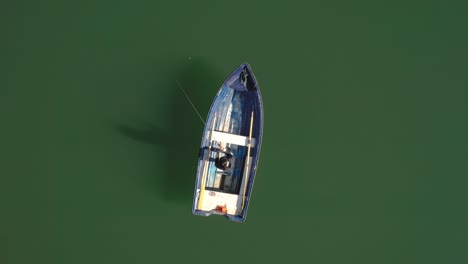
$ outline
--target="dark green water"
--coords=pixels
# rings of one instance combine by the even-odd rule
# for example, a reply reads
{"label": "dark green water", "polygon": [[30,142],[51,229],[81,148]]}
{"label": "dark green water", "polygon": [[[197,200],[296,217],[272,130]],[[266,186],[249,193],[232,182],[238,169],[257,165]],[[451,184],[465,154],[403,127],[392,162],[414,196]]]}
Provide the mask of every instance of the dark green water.
{"label": "dark green water", "polygon": [[[244,263],[243,259],[283,263],[302,260],[306,263],[468,263],[468,215],[466,210],[468,175],[468,64],[467,5],[462,3],[399,1],[316,1],[312,3],[257,1],[232,2],[208,1],[162,2],[150,1],[12,1],[0,4],[0,263],[190,263]],[[265,111],[265,127],[260,163],[247,219],[243,224],[231,222],[222,217],[201,218],[190,214],[198,150],[203,126],[177,86],[176,79],[180,81],[204,117],[219,86],[230,73],[244,60],[251,64],[261,87]]]}

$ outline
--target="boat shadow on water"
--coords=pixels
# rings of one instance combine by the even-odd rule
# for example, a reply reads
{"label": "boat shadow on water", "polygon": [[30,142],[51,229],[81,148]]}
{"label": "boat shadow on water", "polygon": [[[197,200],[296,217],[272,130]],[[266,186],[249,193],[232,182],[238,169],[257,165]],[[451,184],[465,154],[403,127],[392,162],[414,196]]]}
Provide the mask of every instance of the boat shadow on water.
{"label": "boat shadow on water", "polygon": [[165,156],[164,160],[155,160],[154,162],[163,166],[163,173],[159,175],[147,175],[148,179],[144,179],[144,184],[149,184],[151,189],[167,201],[191,205],[197,168],[197,162],[201,139],[203,133],[204,125],[192,107],[177,83],[179,82],[198,110],[202,118],[205,119],[211,105],[212,101],[222,82],[223,74],[217,74],[216,70],[206,62],[199,60],[193,60],[185,66],[168,79],[169,88],[172,92],[169,107],[166,111],[168,115],[168,123],[164,125],[145,125],[140,127],[125,125],[118,125],[117,129],[123,135],[136,141],[153,145],[163,149]]}

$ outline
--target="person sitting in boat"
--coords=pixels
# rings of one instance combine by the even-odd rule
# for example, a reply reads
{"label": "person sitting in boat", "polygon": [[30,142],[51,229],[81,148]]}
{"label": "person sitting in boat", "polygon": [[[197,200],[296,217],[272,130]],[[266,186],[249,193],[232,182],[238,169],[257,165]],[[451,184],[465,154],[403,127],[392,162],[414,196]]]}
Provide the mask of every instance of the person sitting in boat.
{"label": "person sitting in boat", "polygon": [[226,170],[230,168],[231,166],[231,158],[233,157],[232,150],[228,147],[222,147],[220,153],[224,154],[216,159],[215,162],[215,166],[219,168],[219,169]]}

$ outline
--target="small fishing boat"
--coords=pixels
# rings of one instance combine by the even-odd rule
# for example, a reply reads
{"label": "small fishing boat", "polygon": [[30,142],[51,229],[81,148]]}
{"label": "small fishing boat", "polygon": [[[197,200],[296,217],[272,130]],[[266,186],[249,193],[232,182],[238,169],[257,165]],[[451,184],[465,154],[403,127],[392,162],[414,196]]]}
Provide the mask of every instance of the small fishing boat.
{"label": "small fishing boat", "polygon": [[263,108],[261,94],[257,82],[250,66],[245,62],[239,66],[224,82],[215,97],[208,114],[200,148],[192,211],[194,215],[208,216],[213,214],[222,215],[233,221],[244,222],[246,217],[258,164],[263,130]]}

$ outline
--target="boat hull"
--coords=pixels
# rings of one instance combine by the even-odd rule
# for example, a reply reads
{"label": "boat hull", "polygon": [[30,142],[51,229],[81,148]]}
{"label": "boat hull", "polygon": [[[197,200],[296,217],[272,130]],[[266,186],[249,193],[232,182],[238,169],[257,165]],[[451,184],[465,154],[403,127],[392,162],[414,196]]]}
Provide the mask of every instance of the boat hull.
{"label": "boat hull", "polygon": [[261,146],[263,130],[263,107],[260,89],[250,66],[245,62],[239,66],[226,80],[221,86],[213,101],[209,111],[202,139],[198,160],[198,166],[194,192],[192,212],[196,215],[207,216],[214,214],[224,215],[231,220],[241,222],[245,221],[257,170]]}

